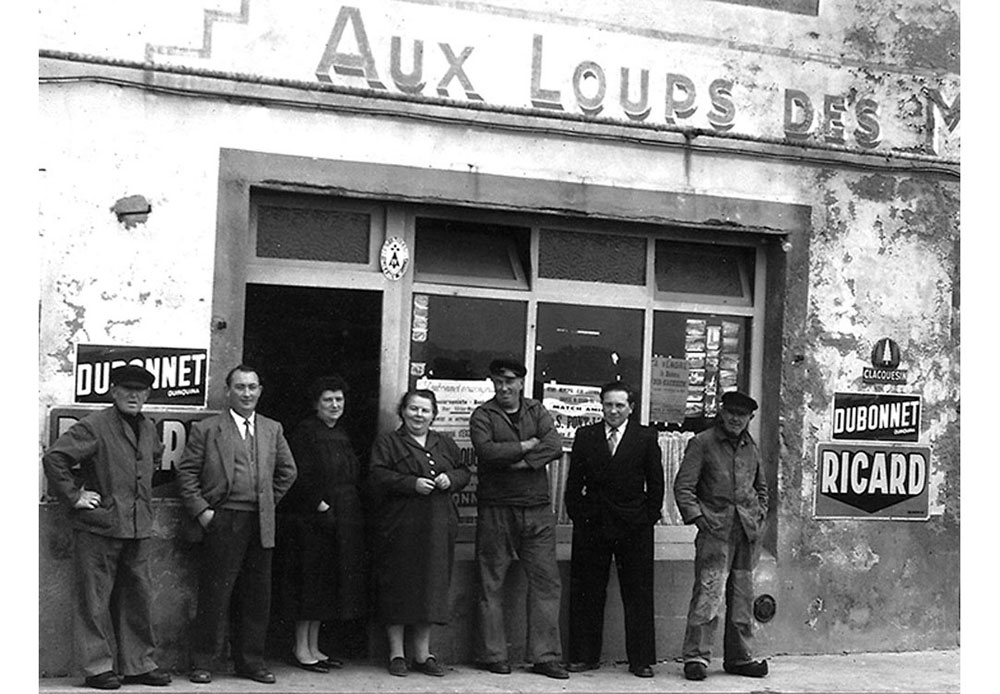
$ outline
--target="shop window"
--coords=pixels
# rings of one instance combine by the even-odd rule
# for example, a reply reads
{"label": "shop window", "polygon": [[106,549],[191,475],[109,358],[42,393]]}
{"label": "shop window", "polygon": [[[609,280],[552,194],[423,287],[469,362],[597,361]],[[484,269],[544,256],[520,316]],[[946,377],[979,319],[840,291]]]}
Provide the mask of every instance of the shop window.
{"label": "shop window", "polygon": [[539,303],[537,315],[537,331],[533,396],[543,402],[552,415],[568,449],[577,427],[601,420],[602,415],[599,394],[600,386],[611,381],[624,381],[636,390],[637,413],[642,372],[643,310],[559,304]]}
{"label": "shop window", "polygon": [[435,380],[482,380],[488,378],[488,365],[495,357],[523,358],[526,335],[526,302],[515,301],[420,294],[414,294],[411,335],[411,383],[423,377]]}
{"label": "shop window", "polygon": [[370,243],[371,215],[363,212],[325,208],[318,206],[292,206],[261,204],[256,209],[256,256],[264,258],[368,264],[370,259]]}
{"label": "shop window", "polygon": [[678,295],[683,300],[748,306],[752,304],[754,249],[741,247],[657,240],[655,248],[655,279],[657,292],[661,295]]}
{"label": "shop window", "polygon": [[539,245],[539,277],[558,279],[633,285],[644,285],[646,281],[646,240],[640,237],[581,233],[561,230],[541,229]]}
{"label": "shop window", "polygon": [[653,342],[653,386],[650,393],[650,422],[661,428],[697,432],[707,427],[718,412],[721,396],[724,392],[740,389],[747,391],[749,384],[749,319],[745,317],[720,315],[658,311],[654,313]]}
{"label": "shop window", "polygon": [[529,285],[527,272],[530,241],[530,229],[518,227],[421,217],[416,220],[416,245],[414,259],[416,279],[425,282],[506,288],[527,289]]}

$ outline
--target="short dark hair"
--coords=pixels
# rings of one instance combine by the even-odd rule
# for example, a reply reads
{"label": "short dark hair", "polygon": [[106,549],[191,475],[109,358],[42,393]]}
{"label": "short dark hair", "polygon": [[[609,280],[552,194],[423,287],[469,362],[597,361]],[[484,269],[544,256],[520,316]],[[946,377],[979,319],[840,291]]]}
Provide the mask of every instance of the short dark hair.
{"label": "short dark hair", "polygon": [[600,393],[600,398],[602,402],[605,394],[609,392],[618,391],[626,393],[629,404],[634,406],[635,396],[634,390],[627,384],[621,381],[613,381],[604,384],[601,388]]}
{"label": "short dark hair", "polygon": [[259,384],[263,382],[262,381],[259,371],[255,368],[246,364],[239,364],[231,369],[226,376],[225,382],[227,387],[231,387],[233,375],[238,372],[253,373],[257,376]]}
{"label": "short dark hair", "polygon": [[509,358],[496,358],[489,365],[489,374],[492,376],[502,376],[504,371],[508,370],[515,374],[515,376],[523,378],[526,374],[526,368],[524,364],[517,359]]}
{"label": "short dark hair", "polygon": [[431,389],[409,389],[402,397],[397,407],[397,415],[402,419],[403,412],[408,405],[410,400],[414,397],[421,397],[430,400],[434,417],[438,415],[438,406],[435,394]]}
{"label": "short dark hair", "polygon": [[349,387],[346,381],[338,374],[330,374],[330,375],[317,378],[313,381],[308,390],[307,394],[310,404],[314,406],[317,404],[324,392],[330,391],[334,392],[341,391],[346,398],[349,391]]}

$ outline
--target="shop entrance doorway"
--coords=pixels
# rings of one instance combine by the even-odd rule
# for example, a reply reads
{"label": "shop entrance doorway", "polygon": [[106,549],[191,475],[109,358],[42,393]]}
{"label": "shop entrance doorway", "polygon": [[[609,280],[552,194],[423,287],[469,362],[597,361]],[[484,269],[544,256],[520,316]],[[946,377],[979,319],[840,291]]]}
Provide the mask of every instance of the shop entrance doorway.
{"label": "shop entrance doorway", "polygon": [[371,291],[259,284],[246,284],[246,293],[243,361],[259,369],[264,387],[258,408],[262,414],[280,421],[288,433],[313,411],[306,395],[311,382],[318,377],[336,373],[344,377],[350,388],[343,422],[362,461],[366,462],[377,429],[380,374],[382,294],[377,291]]}

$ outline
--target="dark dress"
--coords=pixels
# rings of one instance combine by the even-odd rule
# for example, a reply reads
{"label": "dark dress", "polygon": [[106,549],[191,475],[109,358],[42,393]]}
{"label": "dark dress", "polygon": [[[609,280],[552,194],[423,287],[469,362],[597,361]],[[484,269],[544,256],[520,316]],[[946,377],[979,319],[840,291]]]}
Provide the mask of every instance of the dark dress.
{"label": "dark dress", "polygon": [[[361,465],[342,426],[329,427],[316,416],[299,423],[289,441],[298,470],[297,479],[278,507],[278,540],[275,559],[275,576],[278,582],[277,599],[283,617],[298,620],[346,620],[358,618],[365,613],[367,600],[364,513],[361,498]],[[322,513],[317,510],[321,500],[329,503],[330,509]]]}
{"label": "dark dress", "polygon": [[[373,518],[374,573],[376,578],[376,619],[385,624],[448,623],[450,616],[449,591],[458,521],[457,507],[451,495],[466,486],[471,476],[466,463],[461,459],[458,448],[451,438],[433,431],[428,432],[425,448],[401,428],[378,437],[372,451],[369,478],[374,503]],[[435,490],[430,495],[419,495],[415,488],[417,477],[432,478],[445,471],[452,482],[447,491]]]}

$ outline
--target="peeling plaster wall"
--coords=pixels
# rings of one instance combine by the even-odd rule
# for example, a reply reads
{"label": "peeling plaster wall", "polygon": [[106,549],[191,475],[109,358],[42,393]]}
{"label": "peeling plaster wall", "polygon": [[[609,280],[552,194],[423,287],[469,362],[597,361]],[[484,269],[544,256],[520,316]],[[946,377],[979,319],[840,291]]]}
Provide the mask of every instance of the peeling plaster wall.
{"label": "peeling plaster wall", "polygon": [[[790,237],[782,273],[785,302],[780,346],[779,452],[772,578],[779,613],[758,631],[761,653],[953,648],[959,639],[959,186],[956,179],[929,172],[862,171],[839,164],[668,150],[631,143],[550,137],[348,113],[331,114],[148,93],[140,90],[72,81],[39,88],[40,174],[38,230],[42,255],[39,319],[39,450],[44,443],[48,408],[71,400],[74,345],[78,342],[206,348],[209,344],[220,148],[230,148],[340,160],[363,161],[635,188],[689,192],[811,206],[812,228]],[[622,7],[610,2],[566,11],[566,3],[505,2],[512,11],[548,13],[581,30],[600,22],[663,27],[788,50],[780,74],[748,54],[725,62],[741,84],[775,90],[796,80],[855,79],[859,84],[890,85],[886,114],[921,142],[928,138],[927,104],[920,85],[958,89],[958,2],[933,1],[821,0],[819,18],[714,3],[639,1]],[[923,397],[922,443],[933,447],[929,522],[812,520],[816,443],[830,439],[830,406],[834,392],[864,390],[859,377],[875,340],[888,336],[900,343],[910,382],[902,391]],[[84,17],[134,21],[99,3],[42,3],[45,23],[44,47],[118,56],[161,38],[154,24],[128,34],[135,44],[110,41]],[[58,542],[59,513],[44,513],[42,606],[66,592],[66,544]],[[165,592],[189,609],[186,553],[164,544]],[[139,193],[153,206],[147,221],[128,228],[111,211],[117,200]],[[958,131],[938,133],[940,158],[957,161],[960,142]],[[200,17],[203,2],[183,2],[173,21]],[[689,562],[670,562],[670,585],[683,585]],[[794,57],[814,54],[840,57],[820,66]],[[164,528],[176,523],[173,507],[163,506]],[[163,618],[179,634],[184,620],[177,614]],[[58,622],[44,633],[66,634]],[[399,2],[411,10],[428,4]]]}

